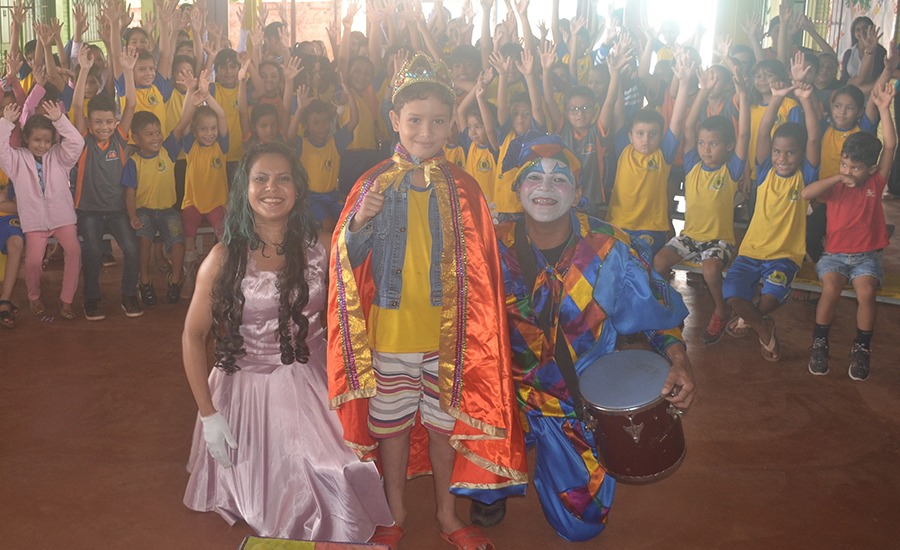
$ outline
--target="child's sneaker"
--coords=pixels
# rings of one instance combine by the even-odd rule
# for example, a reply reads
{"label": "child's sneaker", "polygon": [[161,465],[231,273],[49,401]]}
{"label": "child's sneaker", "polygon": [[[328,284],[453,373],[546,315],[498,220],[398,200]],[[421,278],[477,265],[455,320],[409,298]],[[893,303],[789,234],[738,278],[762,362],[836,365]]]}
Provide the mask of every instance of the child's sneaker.
{"label": "child's sneaker", "polygon": [[708,326],[702,338],[704,343],[707,345],[712,345],[717,343],[721,338],[725,331],[728,324],[734,315],[733,309],[725,319],[720,318],[714,311]]}
{"label": "child's sneaker", "polygon": [[181,290],[183,285],[183,281],[178,283],[172,283],[172,273],[170,272],[167,278],[168,288],[165,297],[166,303],[171,304],[175,304],[179,302],[181,297]]}
{"label": "child's sneaker", "polygon": [[137,296],[123,296],[122,298],[121,305],[127,317],[138,317],[143,315],[143,311],[138,300]]}
{"label": "child's sneaker", "polygon": [[855,343],[850,355],[851,361],[849,368],[849,375],[853,380],[863,381],[868,378],[870,369],[870,350],[859,343]]}
{"label": "child's sneaker", "polygon": [[86,320],[91,321],[97,321],[104,320],[105,316],[100,307],[100,300],[93,299],[91,300],[85,300],[83,308]]}
{"label": "child's sneaker", "polygon": [[147,284],[137,283],[141,301],[145,307],[152,307],[156,305],[158,301],[155,291],[152,285],[152,280]]}
{"label": "child's sneaker", "polygon": [[808,367],[811,374],[818,375],[827,375],[830,369],[829,358],[829,347],[824,338],[815,338],[813,344],[810,348],[810,357]]}
{"label": "child's sneaker", "polygon": [[111,267],[117,265],[117,261],[114,256],[110,253],[106,253],[102,255],[101,263],[103,267]]}

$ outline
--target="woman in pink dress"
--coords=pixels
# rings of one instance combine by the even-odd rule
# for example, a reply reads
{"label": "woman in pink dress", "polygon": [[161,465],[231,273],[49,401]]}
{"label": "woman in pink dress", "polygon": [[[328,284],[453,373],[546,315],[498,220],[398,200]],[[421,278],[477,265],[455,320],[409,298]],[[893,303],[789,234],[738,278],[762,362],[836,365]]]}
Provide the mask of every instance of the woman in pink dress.
{"label": "woman in pink dress", "polygon": [[[308,206],[307,175],[287,146],[272,142],[246,152],[230,189],[223,240],[213,248],[198,272],[195,295],[188,311],[183,336],[183,353],[186,375],[199,410],[188,467],[190,478],[183,502],[193,510],[218,512],[231,524],[242,518],[262,536],[315,540],[356,542],[369,540],[377,525],[393,524],[375,465],[359,461],[355,453],[343,444],[341,426],[327,404],[326,341],[322,319],[326,303],[327,250],[318,236]],[[206,339],[211,329],[215,342],[215,368],[208,374]]]}

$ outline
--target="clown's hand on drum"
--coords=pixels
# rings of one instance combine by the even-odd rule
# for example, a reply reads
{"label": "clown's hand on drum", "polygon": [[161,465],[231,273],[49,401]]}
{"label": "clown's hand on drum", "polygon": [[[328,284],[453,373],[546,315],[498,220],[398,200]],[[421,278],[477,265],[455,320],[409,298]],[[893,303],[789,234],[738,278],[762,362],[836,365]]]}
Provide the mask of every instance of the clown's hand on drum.
{"label": "clown's hand on drum", "polygon": [[684,409],[689,407],[694,397],[695,391],[695,384],[691,365],[685,349],[682,345],[676,344],[669,347],[666,354],[671,363],[669,373],[661,392],[667,400],[677,407]]}

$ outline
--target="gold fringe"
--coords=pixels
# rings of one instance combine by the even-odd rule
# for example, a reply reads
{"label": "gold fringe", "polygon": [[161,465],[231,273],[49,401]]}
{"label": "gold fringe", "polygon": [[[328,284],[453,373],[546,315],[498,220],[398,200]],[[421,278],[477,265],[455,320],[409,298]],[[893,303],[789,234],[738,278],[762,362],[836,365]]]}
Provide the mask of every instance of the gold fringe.
{"label": "gold fringe", "polygon": [[330,409],[335,410],[339,409],[341,405],[349,401],[360,398],[370,398],[376,395],[376,387],[368,387],[366,388],[362,388],[358,390],[349,391],[336,396],[330,400],[329,405]]}
{"label": "gold fringe", "polygon": [[483,469],[488,471],[498,476],[512,480],[508,484],[527,483],[528,479],[528,472],[522,472],[498,465],[487,460],[478,455],[468,448],[456,438],[451,436],[450,444],[455,450],[465,458]]}

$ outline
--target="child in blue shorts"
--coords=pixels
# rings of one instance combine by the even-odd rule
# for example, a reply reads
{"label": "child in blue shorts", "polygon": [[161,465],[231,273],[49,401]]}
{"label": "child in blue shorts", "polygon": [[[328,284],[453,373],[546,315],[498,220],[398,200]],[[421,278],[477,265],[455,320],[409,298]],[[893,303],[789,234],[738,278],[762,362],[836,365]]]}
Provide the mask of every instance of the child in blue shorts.
{"label": "child in blue shorts", "polygon": [[855,380],[866,380],[869,374],[870,346],[876,318],[876,293],[883,280],[882,257],[880,251],[890,243],[880,198],[891,170],[897,141],[895,128],[889,109],[896,90],[887,82],[881,87],[873,90],[872,96],[879,109],[883,123],[884,148],[879,162],[882,144],[872,132],[858,132],[848,137],[842,148],[839,174],[811,183],[800,195],[805,199],[817,199],[826,204],[828,220],[825,251],[815,266],[824,290],[817,306],[813,340],[808,368],[813,375],[826,375],[829,371],[829,350],[828,337],[838,299],[848,281],[857,293],[857,334],[850,356],[849,376]]}
{"label": "child in blue shorts", "polygon": [[10,300],[17,278],[23,255],[24,245],[24,236],[18,216],[14,190],[9,178],[0,169],[0,253],[6,255],[5,270],[2,287],[0,287],[0,326],[7,328],[14,328],[18,309]]}
{"label": "child in blue shorts", "polygon": [[[757,193],[756,209],[737,256],[727,274],[723,286],[723,294],[737,315],[727,326],[726,332],[733,337],[744,337],[751,328],[757,333],[765,360],[778,361],[781,354],[774,321],[769,315],[786,301],[794,277],[805,255],[806,216],[807,202],[800,196],[804,187],[817,179],[820,157],[820,130],[812,99],[813,89],[809,84],[795,81],[790,86],[780,82],[772,82],[772,97],[761,120],[756,151]],[[789,122],[779,126],[773,135],[771,131],[781,104],[792,90],[804,109],[806,126]],[[761,277],[763,282],[758,306],[752,303]]]}

